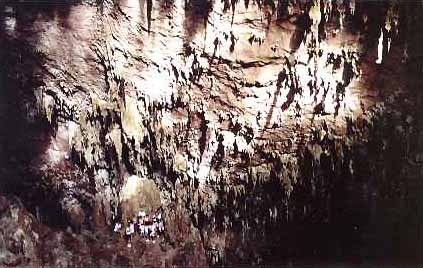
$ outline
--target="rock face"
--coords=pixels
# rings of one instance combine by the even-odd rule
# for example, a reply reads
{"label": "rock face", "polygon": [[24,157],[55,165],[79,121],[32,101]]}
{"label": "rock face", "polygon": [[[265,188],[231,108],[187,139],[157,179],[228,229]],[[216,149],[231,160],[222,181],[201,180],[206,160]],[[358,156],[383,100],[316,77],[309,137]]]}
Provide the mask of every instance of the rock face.
{"label": "rock face", "polygon": [[151,180],[146,179],[142,179],[134,175],[127,178],[120,192],[120,203],[122,207],[123,213],[123,218],[129,218],[134,216],[140,211],[145,211],[150,215],[154,212],[161,207],[161,201],[160,192],[155,183]]}
{"label": "rock face", "polygon": [[105,233],[83,231],[77,235],[70,230],[55,230],[43,224],[26,210],[17,198],[9,196],[0,196],[0,267],[58,267],[62,268],[69,267],[131,267],[150,266],[154,267],[179,265],[186,267],[204,267],[206,263],[203,250],[198,236],[198,231],[182,229],[189,225],[188,219],[180,219],[174,213],[172,217],[179,219],[173,226],[176,230],[168,230],[173,240],[182,239],[182,247],[173,247],[163,244],[146,244],[142,241],[136,241],[134,249],[128,249],[125,242],[117,237],[111,237]]}
{"label": "rock face", "polygon": [[[28,219],[45,229],[53,239],[42,243],[30,233],[35,227],[24,224],[13,215],[11,205],[0,205],[2,219],[14,232],[1,232],[3,238],[27,241],[28,248],[16,250],[9,244],[2,245],[6,253],[1,256],[4,265],[56,265],[64,267],[77,265],[178,266],[287,264],[301,259],[324,262],[329,258],[348,262],[379,261],[387,256],[419,263],[423,240],[421,236],[423,208],[420,196],[423,173],[420,159],[423,151],[422,121],[420,116],[423,30],[413,34],[413,29],[422,29],[422,5],[417,3],[337,1],[218,1],[198,0],[152,1],[106,0],[56,5],[34,4],[28,1],[0,6],[1,75],[0,111],[1,191],[15,196],[1,202],[15,202]],[[164,210],[167,234],[159,246],[140,245],[135,253],[129,251],[107,231],[116,217],[125,222],[140,209],[154,211],[160,207]]]}
{"label": "rock face", "polygon": [[1,228],[0,261],[4,266],[19,266],[23,267],[30,266],[39,266],[40,264],[37,256],[39,233],[37,233],[34,227],[34,218],[22,211],[22,205],[16,200],[9,200],[2,196],[0,198],[0,211],[1,215],[0,224]]}

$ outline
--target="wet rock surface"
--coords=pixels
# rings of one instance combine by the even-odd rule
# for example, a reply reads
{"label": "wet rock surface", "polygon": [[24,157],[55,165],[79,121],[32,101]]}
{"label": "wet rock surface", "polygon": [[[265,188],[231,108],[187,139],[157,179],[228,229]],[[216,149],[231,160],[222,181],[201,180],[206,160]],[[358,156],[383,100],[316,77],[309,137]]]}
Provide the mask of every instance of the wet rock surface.
{"label": "wet rock surface", "polygon": [[[27,2],[0,4],[1,85],[0,106],[0,190],[7,196],[0,198],[1,261],[7,266],[49,266],[54,267],[97,266],[105,267],[243,265],[327,263],[336,262],[355,264],[398,262],[416,264],[421,261],[423,214],[421,198],[423,172],[422,102],[422,31],[412,32],[423,27],[421,4],[388,2],[224,1],[110,1],[106,0],[53,4]],[[164,209],[167,234],[153,245],[137,239],[129,250],[123,240],[109,231],[116,216],[124,221],[139,208],[153,210],[159,207]]]}

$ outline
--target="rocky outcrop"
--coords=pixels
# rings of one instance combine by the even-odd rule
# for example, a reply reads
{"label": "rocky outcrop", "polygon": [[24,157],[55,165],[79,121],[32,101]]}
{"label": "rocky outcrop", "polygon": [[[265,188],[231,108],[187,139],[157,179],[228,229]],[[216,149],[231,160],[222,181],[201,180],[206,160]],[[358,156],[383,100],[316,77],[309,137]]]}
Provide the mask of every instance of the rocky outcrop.
{"label": "rocky outcrop", "polygon": [[9,201],[2,195],[0,200],[1,216],[0,224],[1,228],[1,243],[0,248],[1,256],[0,260],[2,265],[14,267],[19,266],[24,267],[29,265],[34,266],[38,266],[41,264],[37,262],[37,245],[39,234],[33,230],[32,226],[34,218],[24,214],[21,210],[21,204],[17,200]]}

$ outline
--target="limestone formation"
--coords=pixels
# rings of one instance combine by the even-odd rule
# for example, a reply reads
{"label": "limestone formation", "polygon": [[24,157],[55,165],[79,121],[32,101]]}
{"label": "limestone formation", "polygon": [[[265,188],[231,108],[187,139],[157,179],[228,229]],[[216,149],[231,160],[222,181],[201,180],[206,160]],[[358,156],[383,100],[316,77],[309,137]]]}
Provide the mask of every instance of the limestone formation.
{"label": "limestone formation", "polygon": [[[421,188],[423,138],[421,112],[423,6],[418,3],[359,1],[225,1],[196,0],[154,1],[104,0],[57,4],[34,4],[29,1],[0,4],[0,58],[2,62],[0,81],[0,152],[0,195],[0,218],[0,264],[8,266],[72,267],[76,266],[129,267],[148,265],[165,267],[288,264],[300,258],[313,259],[384,256],[384,250],[395,257],[409,257],[414,262],[421,261],[422,239],[420,235],[422,210],[419,195]],[[140,210],[152,212],[163,208],[167,232],[156,245],[135,241],[131,252],[109,230],[117,220],[125,223]]]}

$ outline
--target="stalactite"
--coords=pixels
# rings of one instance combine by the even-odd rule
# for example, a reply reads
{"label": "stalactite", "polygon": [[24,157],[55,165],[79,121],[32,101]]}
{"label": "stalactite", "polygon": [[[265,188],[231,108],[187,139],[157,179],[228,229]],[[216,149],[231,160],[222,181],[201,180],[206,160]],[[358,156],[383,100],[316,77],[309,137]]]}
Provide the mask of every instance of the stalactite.
{"label": "stalactite", "polygon": [[376,61],[376,64],[382,64],[383,58],[383,41],[384,39],[383,30],[380,31],[380,36],[378,40],[378,46],[377,50],[378,54]]}

